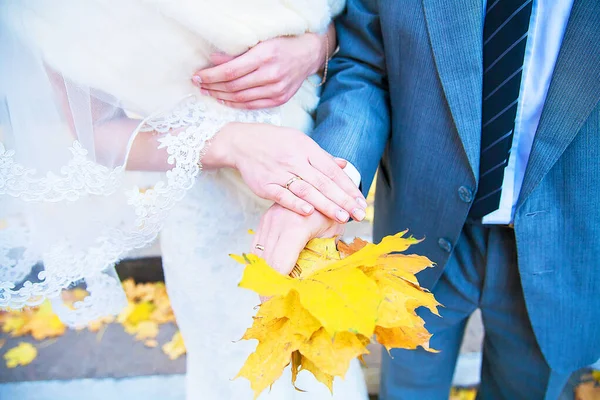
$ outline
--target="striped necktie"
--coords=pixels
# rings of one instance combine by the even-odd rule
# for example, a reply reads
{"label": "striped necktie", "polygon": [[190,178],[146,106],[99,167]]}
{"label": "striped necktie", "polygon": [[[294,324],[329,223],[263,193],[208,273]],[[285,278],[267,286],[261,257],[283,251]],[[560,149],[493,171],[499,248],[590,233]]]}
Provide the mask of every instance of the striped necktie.
{"label": "striped necktie", "polygon": [[532,0],[488,0],[484,25],[483,42],[483,66],[482,125],[480,159],[480,173],[478,190],[469,215],[472,219],[479,219],[499,208],[503,180],[512,144],[523,69],[523,64],[532,8]]}

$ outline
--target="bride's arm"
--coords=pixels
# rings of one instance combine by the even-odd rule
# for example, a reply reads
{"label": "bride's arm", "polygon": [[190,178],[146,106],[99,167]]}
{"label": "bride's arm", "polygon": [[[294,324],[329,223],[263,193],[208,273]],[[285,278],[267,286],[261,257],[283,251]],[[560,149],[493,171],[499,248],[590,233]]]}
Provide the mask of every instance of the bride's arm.
{"label": "bride's arm", "polygon": [[[249,187],[256,195],[275,202],[301,215],[310,215],[316,210],[339,222],[347,222],[350,216],[361,221],[365,215],[366,202],[360,191],[342,169],[346,163],[333,157],[323,150],[308,136],[298,130],[266,124],[232,122],[223,126],[205,147],[202,157],[198,160],[204,169],[233,168],[238,170]],[[136,136],[128,156],[127,170],[166,171],[174,167],[167,162],[169,155],[164,148],[159,148],[162,133],[141,131]],[[135,131],[140,121],[123,116],[100,123],[96,127],[96,142],[97,154],[110,153],[114,146],[125,148],[124,138],[128,138],[131,132]],[[290,185],[286,185],[293,177],[301,177]]]}
{"label": "bride's arm", "polygon": [[274,38],[260,43],[245,53],[237,57],[233,57],[217,53],[212,55],[211,59],[216,66],[198,71],[194,75],[192,79],[204,94],[212,96],[230,107],[249,109],[255,109],[275,107],[285,103],[296,93],[307,77],[317,73],[322,73],[327,61],[337,46],[335,28],[332,22],[324,34],[311,33],[295,36]]}

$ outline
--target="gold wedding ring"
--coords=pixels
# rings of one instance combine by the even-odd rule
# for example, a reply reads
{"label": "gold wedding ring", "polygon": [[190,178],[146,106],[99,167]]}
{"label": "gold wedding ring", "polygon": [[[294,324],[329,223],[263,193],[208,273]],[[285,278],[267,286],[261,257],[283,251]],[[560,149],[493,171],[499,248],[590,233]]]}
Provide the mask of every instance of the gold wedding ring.
{"label": "gold wedding ring", "polygon": [[285,187],[288,191],[289,189],[291,184],[296,181],[300,180],[304,180],[302,178],[298,176],[293,176],[285,185]]}
{"label": "gold wedding ring", "polygon": [[260,244],[256,244],[255,247],[255,249],[262,251],[266,250],[265,249],[265,247],[264,246]]}

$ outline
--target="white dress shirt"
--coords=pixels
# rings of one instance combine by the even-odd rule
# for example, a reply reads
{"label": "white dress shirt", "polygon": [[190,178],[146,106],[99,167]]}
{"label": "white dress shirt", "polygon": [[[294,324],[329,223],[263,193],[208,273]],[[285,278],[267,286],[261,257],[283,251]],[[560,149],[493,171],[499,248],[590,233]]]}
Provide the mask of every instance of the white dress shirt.
{"label": "white dress shirt", "polygon": [[[534,139],[564,34],[574,0],[532,0],[533,4],[530,25],[526,47],[520,92],[513,136],[513,141],[507,165],[504,174],[499,209],[483,217],[483,224],[508,224],[513,221],[514,213],[519,196]],[[486,4],[485,0],[483,4],[485,10]]]}

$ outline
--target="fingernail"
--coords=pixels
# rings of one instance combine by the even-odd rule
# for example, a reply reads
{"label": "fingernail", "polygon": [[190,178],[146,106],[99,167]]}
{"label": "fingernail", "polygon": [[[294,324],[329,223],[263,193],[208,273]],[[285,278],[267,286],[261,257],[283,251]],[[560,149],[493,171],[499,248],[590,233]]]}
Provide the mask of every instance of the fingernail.
{"label": "fingernail", "polygon": [[361,209],[354,209],[352,213],[353,217],[358,221],[362,221],[365,217],[365,211]]}
{"label": "fingernail", "polygon": [[313,212],[313,207],[311,205],[307,204],[306,204],[301,207],[301,208],[304,213],[309,214]]}
{"label": "fingernail", "polygon": [[364,198],[360,198],[362,197],[357,197],[356,200],[359,205],[364,209],[366,209],[368,205]]}
{"label": "fingernail", "polygon": [[340,209],[337,212],[337,217],[340,222],[347,222],[349,218],[349,214],[344,210]]}
{"label": "fingernail", "polygon": [[210,96],[210,94],[207,90],[203,89],[200,90],[200,91],[202,95],[209,96]]}
{"label": "fingernail", "polygon": [[195,74],[192,78],[192,81],[197,85],[201,84],[202,82],[200,76],[196,75]]}
{"label": "fingernail", "polygon": [[223,105],[225,105],[225,101],[220,99],[219,98],[218,102]]}

